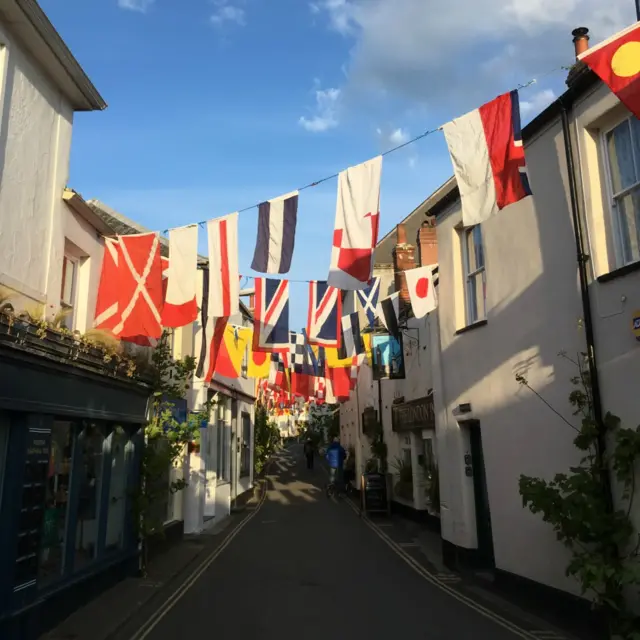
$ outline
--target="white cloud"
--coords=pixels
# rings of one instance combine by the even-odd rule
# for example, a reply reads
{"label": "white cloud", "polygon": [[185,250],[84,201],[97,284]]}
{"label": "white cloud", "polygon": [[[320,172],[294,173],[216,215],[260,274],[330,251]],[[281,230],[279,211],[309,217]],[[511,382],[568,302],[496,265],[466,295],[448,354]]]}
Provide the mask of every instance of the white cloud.
{"label": "white cloud", "polygon": [[600,41],[620,28],[634,21],[633,3],[628,0],[610,0],[606,5],[597,0],[313,0],[328,20],[329,28],[342,34],[353,42],[348,66],[349,76],[346,89],[384,90],[393,95],[452,108],[458,111],[475,107],[479,100],[487,100],[539,73],[573,62],[572,28],[584,25],[591,29],[592,42]]}
{"label": "white cloud", "polygon": [[227,0],[215,0],[216,10],[212,15],[210,19],[212,23],[219,26],[225,23],[234,23],[240,26],[244,26],[246,23],[246,11],[240,7],[228,3]]}
{"label": "white cloud", "polygon": [[123,9],[145,13],[149,7],[153,4],[155,0],[118,0],[118,6]]}
{"label": "white cloud", "polygon": [[389,141],[394,145],[400,145],[406,143],[410,139],[407,131],[401,128],[396,128],[389,136]]}
{"label": "white cloud", "polygon": [[336,88],[323,89],[316,89],[315,93],[316,105],[312,116],[308,118],[301,116],[298,123],[308,131],[316,133],[323,132],[338,126],[338,108],[341,95],[341,90]]}
{"label": "white cloud", "polygon": [[381,141],[382,144],[385,148],[385,150],[390,147],[395,147],[405,143],[411,138],[407,130],[403,128],[388,128],[376,127],[376,132]]}
{"label": "white cloud", "polygon": [[554,91],[550,89],[546,89],[529,95],[527,100],[521,100],[520,105],[521,115],[526,118],[535,116],[547,107],[556,97]]}

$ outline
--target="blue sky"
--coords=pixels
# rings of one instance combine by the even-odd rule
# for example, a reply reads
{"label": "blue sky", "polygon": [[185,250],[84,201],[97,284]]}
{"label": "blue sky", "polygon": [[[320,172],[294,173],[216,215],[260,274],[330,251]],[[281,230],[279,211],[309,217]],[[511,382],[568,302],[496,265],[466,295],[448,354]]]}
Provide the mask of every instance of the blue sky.
{"label": "blue sky", "polygon": [[[149,228],[160,230],[229,213],[292,190],[360,162],[463,113],[534,77],[541,80],[521,94],[523,119],[527,121],[563,90],[564,73],[543,73],[572,62],[571,29],[577,26],[590,26],[594,43],[634,20],[633,0],[610,0],[605,9],[599,0],[274,0],[41,0],[42,6],[110,106],[104,113],[76,114],[69,185],[87,198],[97,198]],[[386,233],[452,174],[443,137],[438,133],[384,158],[381,200],[381,233]],[[325,279],[328,272],[336,195],[335,179],[301,193],[292,279]],[[255,209],[240,215],[240,270],[249,275],[258,218]],[[306,320],[307,286],[292,282],[291,327],[301,327]]]}

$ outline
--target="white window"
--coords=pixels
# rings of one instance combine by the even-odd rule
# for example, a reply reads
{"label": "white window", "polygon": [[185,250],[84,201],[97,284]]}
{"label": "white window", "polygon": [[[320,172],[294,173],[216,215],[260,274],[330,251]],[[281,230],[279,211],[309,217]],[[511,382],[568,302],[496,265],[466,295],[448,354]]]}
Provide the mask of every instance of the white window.
{"label": "white window", "polygon": [[69,329],[73,328],[73,319],[77,286],[78,260],[65,254],[63,261],[62,273],[61,296],[60,302],[61,308],[65,314],[62,320],[61,324]]}
{"label": "white window", "polygon": [[486,278],[484,252],[480,224],[463,230],[462,235],[462,242],[465,294],[466,320],[469,325],[484,319],[486,315],[485,301],[486,297]]}
{"label": "white window", "polygon": [[614,227],[617,241],[618,265],[622,266],[634,262],[640,261],[640,121],[631,116],[606,133],[604,139],[609,177],[610,193]]}

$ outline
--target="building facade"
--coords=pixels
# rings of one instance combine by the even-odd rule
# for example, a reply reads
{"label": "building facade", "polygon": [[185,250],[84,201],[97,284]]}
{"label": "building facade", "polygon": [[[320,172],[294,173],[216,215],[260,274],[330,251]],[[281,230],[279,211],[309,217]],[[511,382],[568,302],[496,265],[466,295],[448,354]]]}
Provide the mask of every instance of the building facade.
{"label": "building facade", "polygon": [[150,388],[145,379],[105,361],[105,351],[84,341],[82,335],[92,326],[95,297],[104,247],[100,236],[109,230],[76,193],[66,188],[74,111],[103,110],[106,105],[35,1],[3,2],[0,11],[0,93],[2,173],[0,177],[0,207],[3,212],[0,239],[0,521],[0,638],[33,638],[66,616],[90,595],[137,568],[138,547],[131,518],[131,497],[126,488],[135,483],[143,443],[142,428],[146,421]]}
{"label": "building facade", "polygon": [[[200,451],[192,451],[187,462],[189,485],[185,491],[185,530],[189,533],[199,533],[216,525],[229,516],[232,510],[254,486],[254,426],[256,391],[256,380],[247,377],[247,352],[245,351],[239,378],[227,378],[216,373],[210,383],[198,378],[194,382],[192,393],[189,399],[190,409],[199,410],[207,400],[214,400],[211,419],[205,428],[201,429]],[[198,321],[191,326],[177,330],[176,341],[184,349],[196,354],[201,353],[202,335],[202,325]],[[229,318],[228,324],[238,327],[253,328],[253,317],[251,312],[241,301],[239,313]]]}
{"label": "building facade", "polygon": [[[439,259],[439,343],[433,352],[436,428],[439,460],[442,537],[445,559],[453,566],[465,565],[491,571],[497,584],[538,594],[549,606],[588,610],[577,583],[564,573],[571,556],[542,518],[523,508],[518,486],[521,474],[549,479],[578,462],[581,454],[572,443],[576,433],[515,378],[520,375],[555,410],[570,421],[575,420],[569,398],[577,370],[574,362],[593,347],[602,408],[619,416],[624,426],[637,425],[639,412],[634,381],[640,373],[640,344],[633,330],[640,306],[640,249],[638,195],[640,191],[640,124],[588,70],[578,63],[569,75],[567,92],[524,128],[527,165],[534,194],[475,227],[463,228],[459,196],[453,179],[440,189],[440,198],[426,213],[436,218]],[[637,528],[639,511],[636,505],[630,513]]]}

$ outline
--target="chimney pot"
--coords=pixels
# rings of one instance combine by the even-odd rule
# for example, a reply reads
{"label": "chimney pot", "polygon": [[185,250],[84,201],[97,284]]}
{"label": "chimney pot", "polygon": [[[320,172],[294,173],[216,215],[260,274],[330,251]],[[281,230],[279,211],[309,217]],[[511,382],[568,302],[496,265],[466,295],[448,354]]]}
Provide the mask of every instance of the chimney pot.
{"label": "chimney pot", "polygon": [[572,33],[576,59],[589,48],[589,29],[585,27],[578,27],[572,31]]}

